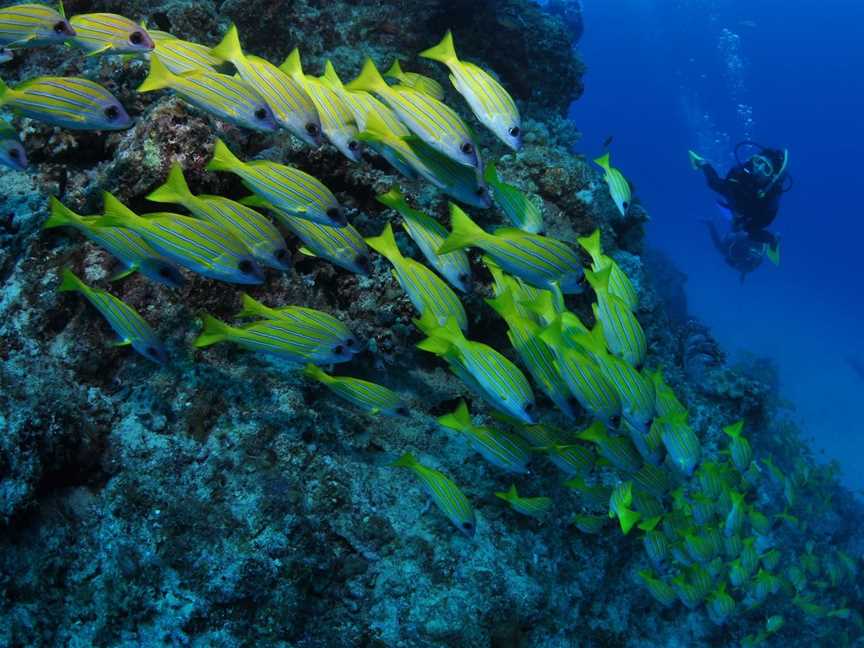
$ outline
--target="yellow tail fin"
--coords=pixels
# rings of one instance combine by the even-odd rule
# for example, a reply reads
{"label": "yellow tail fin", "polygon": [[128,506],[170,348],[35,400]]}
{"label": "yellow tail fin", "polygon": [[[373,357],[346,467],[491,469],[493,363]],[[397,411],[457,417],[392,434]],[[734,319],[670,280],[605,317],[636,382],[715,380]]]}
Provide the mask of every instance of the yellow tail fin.
{"label": "yellow tail fin", "polygon": [[453,40],[452,32],[448,30],[438,45],[423,51],[418,56],[438,61],[445,64],[452,62],[458,61]]}
{"label": "yellow tail fin", "polygon": [[157,56],[150,57],[150,66],[148,75],[136,91],[143,93],[171,87],[174,82],[178,79],[177,75],[173,74],[161,61]]}
{"label": "yellow tail fin", "polygon": [[184,176],[182,168],[179,163],[175,161],[172,165],[166,182],[147,195],[147,200],[160,203],[170,203],[183,204],[193,197]]}
{"label": "yellow tail fin", "polygon": [[345,88],[349,90],[363,90],[371,92],[376,92],[388,87],[385,81],[377,69],[371,58],[367,58],[360,74],[356,79],[345,85]]}

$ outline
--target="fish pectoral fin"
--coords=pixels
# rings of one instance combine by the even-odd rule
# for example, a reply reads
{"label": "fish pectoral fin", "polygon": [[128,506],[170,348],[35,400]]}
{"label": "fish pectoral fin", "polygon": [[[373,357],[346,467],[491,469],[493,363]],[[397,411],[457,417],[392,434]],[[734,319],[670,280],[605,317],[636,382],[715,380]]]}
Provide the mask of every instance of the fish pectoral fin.
{"label": "fish pectoral fin", "polygon": [[112,45],[107,44],[103,46],[86,54],[85,57],[89,57],[98,56],[110,50]]}
{"label": "fish pectoral fin", "polygon": [[370,414],[375,415],[376,415],[380,414],[381,410],[379,407],[374,407],[370,410]]}
{"label": "fish pectoral fin", "polygon": [[111,343],[111,346],[116,347],[122,347],[129,346],[132,344],[131,340],[127,339],[122,339]]}
{"label": "fish pectoral fin", "polygon": [[131,267],[121,269],[116,272],[109,277],[109,281],[115,281],[123,279],[129,276],[137,271],[138,267],[134,265],[130,266]]}
{"label": "fish pectoral fin", "polygon": [[459,86],[458,82],[456,78],[453,74],[449,74],[448,76],[451,83],[457,90],[459,90]]}

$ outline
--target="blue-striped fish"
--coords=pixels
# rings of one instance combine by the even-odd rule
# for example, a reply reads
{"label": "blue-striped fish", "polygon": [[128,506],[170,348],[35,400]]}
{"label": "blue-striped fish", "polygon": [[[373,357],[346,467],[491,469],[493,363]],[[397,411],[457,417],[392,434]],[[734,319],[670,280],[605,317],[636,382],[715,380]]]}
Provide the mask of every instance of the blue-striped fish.
{"label": "blue-striped fish", "polygon": [[[552,463],[568,477],[588,475],[594,467],[595,457],[590,448],[576,443],[565,444],[557,443],[546,447],[540,446],[535,449],[545,452]],[[577,484],[572,478],[568,483]]]}
{"label": "blue-striped fish", "polygon": [[739,534],[743,528],[746,512],[746,506],[743,494],[734,491],[729,493],[732,504],[731,508],[724,521],[724,536],[729,537]]}
{"label": "blue-striped fish", "polygon": [[477,247],[484,250],[503,270],[522,279],[533,286],[546,289],[555,285],[565,294],[581,293],[580,282],[583,276],[583,270],[578,255],[566,244],[556,239],[524,232],[515,228],[498,229],[492,234],[486,232],[480,227],[459,207],[451,203],[451,233],[437,252],[441,254],[468,247]]}
{"label": "blue-striped fish", "polygon": [[698,438],[688,422],[688,416],[685,412],[670,414],[657,420],[657,424],[661,426],[661,435],[663,443],[667,450],[669,458],[673,464],[683,473],[688,476],[692,474],[701,459],[701,446]]}
{"label": "blue-striped fish", "polygon": [[265,160],[244,162],[235,156],[221,140],[217,139],[214,146],[213,156],[206,169],[213,171],[225,171],[237,174],[249,189],[272,205],[277,210],[324,225],[335,227],[344,227],[347,223],[343,210],[335,196],[322,182],[300,170],[289,166]]}
{"label": "blue-striped fish", "polygon": [[662,499],[668,491],[672,489],[673,483],[669,471],[662,467],[659,467],[650,463],[644,463],[641,468],[632,475],[632,479],[635,485],[655,497]]}
{"label": "blue-striped fish", "polygon": [[641,570],[638,574],[647,589],[654,599],[664,607],[671,607],[677,600],[677,596],[675,590],[666,582],[652,576],[650,572],[646,570]]}
{"label": "blue-striped fish", "polygon": [[392,187],[387,193],[377,196],[377,201],[397,211],[403,217],[403,227],[429,262],[449,283],[462,292],[469,292],[471,282],[471,270],[467,255],[461,250],[440,256],[436,252],[447,236],[447,231],[440,223],[424,213],[411,208],[397,187]]}
{"label": "blue-striped fish", "polygon": [[631,281],[614,260],[603,254],[600,239],[600,230],[596,229],[590,236],[579,238],[578,243],[592,258],[592,268],[596,274],[603,271],[607,266],[611,267],[608,285],[609,292],[623,301],[631,311],[635,311],[638,306],[638,295]]}
{"label": "blue-striped fish", "polygon": [[26,151],[20,140],[17,132],[9,123],[0,118],[0,165],[19,171],[26,169],[28,163]]}
{"label": "blue-striped fish", "polygon": [[420,479],[427,492],[438,507],[451,522],[463,533],[470,538],[474,536],[476,525],[474,510],[466,497],[454,482],[441,472],[423,465],[411,453],[406,453],[391,465],[409,469]]}
{"label": "blue-striped fish", "polygon": [[139,54],[149,52],[154,49],[154,41],[144,27],[123,16],[111,13],[91,13],[74,15],[70,18],[69,23],[75,31],[75,36],[68,42],[87,51],[89,56],[97,55],[105,53],[118,54]]}
{"label": "blue-striped fish", "polygon": [[45,4],[27,3],[3,7],[0,11],[0,45],[12,49],[30,47],[35,47],[66,42],[75,35],[75,31],[62,14]]}
{"label": "blue-striped fish", "polygon": [[264,59],[245,55],[242,50],[236,26],[232,25],[221,42],[212,50],[212,54],[221,60],[230,62],[235,66],[241,77],[245,81],[261,95],[270,107],[278,124],[311,146],[319,146],[322,141],[322,126],[315,104],[303,84],[295,78]]}
{"label": "blue-striped fish", "polygon": [[597,273],[585,270],[585,276],[596,293],[597,301],[592,307],[596,320],[600,322],[604,338],[609,349],[612,353],[637,368],[643,364],[647,351],[647,341],[643,330],[632,310],[624,302],[609,291],[609,281],[611,266]]}
{"label": "blue-striped fish", "polygon": [[502,142],[515,151],[522,149],[522,135],[521,118],[517,107],[511,96],[493,76],[475,64],[460,61],[456,53],[451,32],[447,32],[439,44],[420,53],[419,56],[440,62],[447,66],[451,73],[450,78],[452,84],[468,103],[476,117],[496,135]]}
{"label": "blue-striped fish", "polygon": [[581,501],[585,506],[599,508],[603,506],[607,506],[613,489],[602,484],[588,484],[583,476],[577,476],[569,479],[563,485],[566,487],[577,491]]}
{"label": "blue-striped fish", "polygon": [[604,179],[608,186],[612,199],[622,216],[626,215],[632,200],[630,185],[619,170],[611,165],[610,154],[607,153],[593,161],[605,171],[605,175]]}
{"label": "blue-striped fish", "polygon": [[534,321],[523,316],[519,312],[512,291],[508,288],[493,299],[485,300],[505,321],[508,327],[508,339],[538,386],[558,407],[570,419],[575,418],[575,406],[578,402],[571,393],[567,383],[558,371],[554,352],[540,337],[542,327]]}
{"label": "blue-striped fish", "polygon": [[174,214],[148,214],[146,218],[139,216],[130,210],[111,194],[104,193],[104,215],[95,224],[100,227],[125,227],[137,233],[156,250],[172,261],[203,276],[231,283],[256,284],[263,282],[262,272],[248,250],[231,232],[203,220]]}
{"label": "blue-striped fish", "polygon": [[551,511],[552,507],[552,502],[551,498],[543,496],[539,497],[524,497],[520,496],[514,483],[507,492],[495,492],[496,497],[500,498],[508,503],[512,509],[524,515],[532,517],[543,517]]}
{"label": "blue-striped fish", "polygon": [[137,271],[155,282],[175,287],[182,285],[183,278],[178,269],[149,245],[136,233],[128,229],[120,227],[103,227],[95,226],[101,216],[82,216],[75,213],[52,196],[50,200],[50,216],[43,226],[44,229],[66,226],[74,227],[89,240],[103,248],[118,259],[123,269],[113,275],[111,279],[118,279]]}
{"label": "blue-striped fish", "polygon": [[385,387],[372,382],[345,376],[332,376],[315,366],[310,364],[305,367],[304,372],[306,376],[318,381],[338,396],[351,403],[363,411],[373,415],[394,416],[409,416],[409,411],[401,397],[395,392]]}
{"label": "blue-striped fish", "polygon": [[[539,289],[526,283],[517,277],[507,274],[489,257],[484,255],[482,261],[489,271],[493,278],[493,292],[496,297],[509,290],[513,294],[517,312],[523,317],[534,321],[542,325],[549,325],[557,314],[556,306],[564,307],[563,300],[558,304],[550,291]],[[551,314],[547,321],[546,316]]]}
{"label": "blue-striped fish", "polygon": [[353,353],[345,345],[341,337],[323,329],[307,327],[285,319],[261,320],[242,327],[231,326],[206,313],[202,315],[203,330],[193,343],[196,348],[201,348],[224,342],[231,342],[245,349],[273,356],[294,364],[305,364],[310,362],[324,364],[347,362],[353,358]]}
{"label": "blue-striped fish", "polygon": [[[460,164],[441,154],[417,137],[399,137],[390,132],[378,116],[369,114],[365,130],[358,136],[364,141],[368,142],[378,150],[389,150],[388,159],[392,157],[399,161],[393,166],[408,178],[419,175],[454,199],[469,205],[484,209],[492,205],[488,189],[482,179],[470,168]],[[403,169],[407,165],[413,173],[405,173]]]}
{"label": "blue-striped fish", "polygon": [[468,329],[468,321],[466,313],[458,297],[449,286],[427,267],[417,261],[403,256],[397,245],[391,225],[388,223],[378,237],[367,238],[366,242],[369,246],[387,259],[392,264],[394,276],[420,315],[431,315],[439,325],[443,325],[451,317],[463,331]]}
{"label": "blue-striped fish", "polygon": [[595,421],[591,426],[577,435],[580,440],[587,441],[595,444],[599,450],[599,454],[620,470],[629,473],[633,473],[639,470],[642,465],[642,459],[630,440],[625,437],[609,435],[603,422]]}
{"label": "blue-striped fish", "polygon": [[610,498],[609,509],[610,507],[609,518],[617,517],[619,521],[622,531],[625,535],[629,533],[632,528],[639,520],[641,516],[638,512],[631,510],[632,502],[632,482],[628,481],[619,483],[613,490]]}
{"label": "blue-striped fish", "polygon": [[151,56],[149,74],[138,88],[138,92],[144,93],[162,89],[171,89],[187,102],[216,117],[243,127],[262,132],[274,132],[277,128],[277,123],[271,109],[260,95],[250,86],[240,79],[208,69],[202,68],[178,75],[170,71],[162,62],[158,56]]}
{"label": "blue-striped fish", "polygon": [[84,283],[67,268],[62,271],[60,287],[57,289],[62,292],[79,292],[102,314],[119,338],[115,346],[131,345],[137,352],[150,360],[160,364],[167,362],[167,354],[163,345],[151,327],[136,310],[118,298],[102,290],[91,288]]}
{"label": "blue-striped fish", "polygon": [[593,358],[579,350],[568,347],[564,340],[560,319],[541,331],[540,336],[556,354],[556,368],[567,384],[571,393],[585,410],[593,417],[612,427],[617,427],[622,411],[621,399],[615,387],[608,379]]}
{"label": "blue-striped fish", "polygon": [[244,293],[242,297],[242,309],[237,313],[237,317],[247,317],[276,320],[282,319],[292,322],[297,326],[303,329],[321,329],[331,339],[344,346],[345,350],[352,353],[357,353],[361,351],[360,343],[348,327],[342,322],[328,313],[311,308],[292,305],[275,308],[268,307]]}
{"label": "blue-striped fish", "polygon": [[211,48],[205,45],[177,38],[166,32],[152,30],[148,31],[155,43],[154,51],[149,55],[158,57],[165,67],[173,73],[178,75],[202,69],[207,70],[213,70],[221,64],[220,60],[211,54]]}
{"label": "blue-striped fish", "polygon": [[71,130],[122,130],[131,126],[131,119],[122,105],[107,89],[90,80],[76,77],[39,77],[27,81],[13,89],[0,80],[0,107],[6,107],[22,115],[47,124]]}
{"label": "blue-striped fish", "polygon": [[290,268],[290,253],[281,234],[268,218],[249,207],[224,197],[204,195],[196,196],[192,194],[184,177],[182,168],[176,161],[171,167],[167,181],[148,195],[147,199],[154,202],[179,204],[186,208],[195,216],[229,231],[246,246],[259,263],[277,270],[286,270]]}
{"label": "blue-striped fish", "polygon": [[543,218],[539,208],[529,199],[527,195],[514,186],[500,180],[494,162],[488,162],[485,168],[484,178],[491,192],[494,201],[514,226],[523,231],[535,234],[541,233],[544,229]]}
{"label": "blue-striped fish", "polygon": [[730,455],[737,470],[742,473],[746,471],[750,465],[753,458],[753,452],[748,440],[742,434],[744,421],[742,420],[734,424],[723,428],[723,432],[730,438],[730,442],[729,447]]}
{"label": "blue-striped fish", "polygon": [[528,381],[519,369],[503,355],[488,345],[467,339],[459,328],[454,318],[450,318],[442,326],[427,316],[414,322],[428,337],[417,345],[420,349],[436,354],[462,370],[457,375],[470,377],[472,387],[480,393],[490,405],[524,423],[533,423],[535,409],[534,396]]}
{"label": "blue-striped fish", "polygon": [[662,417],[672,413],[686,411],[686,409],[681,403],[674,392],[666,383],[662,370],[660,369],[649,375],[655,387],[656,398],[655,403],[658,416]]}
{"label": "blue-striped fish", "polygon": [[394,110],[404,124],[418,137],[444,155],[459,163],[480,170],[482,166],[478,149],[468,128],[455,111],[433,97],[408,87],[401,86],[389,87],[371,60],[367,59],[359,77],[345,86],[350,90],[363,90],[376,93]]}
{"label": "blue-striped fish", "polygon": [[333,227],[316,223],[307,219],[294,216],[276,209],[260,196],[253,195],[241,200],[241,203],[271,210],[279,222],[287,228],[305,244],[299,251],[308,256],[321,258],[354,273],[368,275],[370,271],[370,258],[369,250],[361,234],[350,224],[340,227]]}
{"label": "blue-striped fish", "polygon": [[384,74],[385,77],[395,79],[402,85],[423,93],[440,101],[444,100],[445,92],[443,86],[435,80],[427,76],[414,72],[408,72],[403,70],[399,60],[395,59],[392,65]]}
{"label": "blue-striped fish", "polygon": [[13,52],[11,49],[4,47],[0,47],[0,63],[5,63],[13,60],[14,56]]}
{"label": "blue-striped fish", "polygon": [[474,425],[466,403],[462,399],[454,412],[438,417],[438,423],[443,427],[454,430],[466,436],[474,449],[492,464],[509,472],[520,473],[529,473],[527,466],[530,456],[528,447],[521,439],[503,431],[490,429],[486,427]]}
{"label": "blue-striped fish", "polygon": [[321,127],[328,140],[348,159],[355,162],[361,160],[363,148],[358,136],[359,132],[352,111],[336,91],[327,84],[315,78],[304,74],[300,57],[299,50],[295,48],[279,68],[284,73],[301,85],[311,99],[317,112]]}

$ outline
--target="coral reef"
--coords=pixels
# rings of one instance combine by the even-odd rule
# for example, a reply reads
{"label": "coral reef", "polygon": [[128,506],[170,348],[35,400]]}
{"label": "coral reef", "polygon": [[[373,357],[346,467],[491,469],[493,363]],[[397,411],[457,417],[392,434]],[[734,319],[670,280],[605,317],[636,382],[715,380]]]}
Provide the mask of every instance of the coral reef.
{"label": "coral reef", "polygon": [[[407,419],[387,419],[360,414],[293,370],[225,344],[193,352],[199,312],[229,319],[240,309],[241,290],[192,275],[179,290],[156,285],[139,276],[108,283],[112,259],[71,230],[41,231],[50,194],[82,213],[99,213],[101,190],[111,191],[138,212],[156,209],[143,197],[164,180],[172,161],[180,161],[193,191],[239,198],[248,193],[233,176],[204,171],[217,133],[241,157],[287,161],[323,180],[337,195],[363,235],[377,235],[393,214],[374,199],[400,180],[376,157],[354,166],[331,147],[312,150],[287,137],[256,134],[214,121],[166,93],[136,94],[147,63],[113,58],[84,60],[59,47],[21,55],[3,69],[4,81],[18,81],[44,73],[87,74],[109,87],[137,119],[132,130],[108,135],[74,134],[18,119],[35,168],[29,175],[4,172],[0,206],[0,644],[12,646],[90,645],[95,646],[388,646],[735,645],[764,628],[764,614],[741,615],[734,628],[712,624],[705,609],[659,608],[635,576],[647,563],[639,542],[609,525],[598,535],[580,533],[571,522],[583,507],[549,462],[532,458],[531,494],[550,496],[555,508],[542,521],[518,515],[493,495],[510,484],[469,447],[436,425],[436,417],[451,410],[466,390],[436,359],[415,349],[414,310],[379,256],[367,278],[297,253],[292,273],[271,274],[248,294],[267,304],[301,304],[327,311],[347,323],[367,347],[345,371],[397,389],[411,408]],[[807,557],[815,546],[841,548],[858,563],[864,549],[861,507],[838,484],[831,466],[818,466],[793,426],[779,415],[770,373],[729,366],[705,326],[687,319],[680,274],[643,255],[645,212],[637,201],[623,217],[613,203],[599,169],[571,151],[579,134],[561,115],[582,90],[582,71],[564,24],[529,1],[336,2],[75,0],[66,3],[67,12],[116,11],[194,40],[215,43],[230,20],[236,22],[250,52],[279,61],[298,43],[308,69],[320,74],[325,59],[356,73],[367,54],[383,65],[395,56],[444,83],[443,69],[411,57],[451,27],[464,44],[465,57],[494,69],[524,109],[525,149],[513,154],[484,133],[480,140],[505,180],[536,196],[549,234],[573,244],[599,227],[604,249],[631,278],[639,295],[638,317],[647,336],[650,366],[661,369],[687,409],[706,455],[715,458],[728,446],[721,427],[743,418],[756,456],[772,459],[795,483],[772,482],[759,498],[780,503],[809,527],[784,526],[776,537]],[[122,298],[159,329],[173,361],[161,368],[124,348],[110,348],[108,328],[80,298],[56,292],[58,272],[64,265]],[[475,537],[464,537],[428,505],[419,484],[389,463],[408,449],[429,465],[455,475],[478,512]],[[482,273],[464,302],[472,330],[500,350],[508,347],[501,320],[482,302],[492,278]],[[783,645],[816,644],[842,620],[807,618],[783,633]],[[428,185],[402,184],[411,202],[446,223],[446,201]],[[590,322],[592,297],[588,291],[567,301],[571,309]],[[844,581],[847,608],[862,605],[861,586]],[[503,222],[490,210],[473,214],[486,229]],[[399,233],[400,248],[422,258],[409,238]]]}

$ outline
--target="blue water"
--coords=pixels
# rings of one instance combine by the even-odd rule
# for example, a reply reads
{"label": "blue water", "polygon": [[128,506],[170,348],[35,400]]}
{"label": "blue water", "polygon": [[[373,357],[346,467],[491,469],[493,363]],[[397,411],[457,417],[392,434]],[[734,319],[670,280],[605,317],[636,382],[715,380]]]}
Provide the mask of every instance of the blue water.
{"label": "blue water", "polygon": [[[687,289],[691,312],[708,324],[731,356],[748,351],[774,359],[780,368],[781,395],[795,405],[793,417],[812,438],[814,449],[840,461],[849,486],[864,488],[864,437],[860,414],[864,383],[845,359],[850,355],[864,356],[862,278],[864,214],[858,193],[861,154],[864,143],[864,85],[863,2],[831,0],[821,3],[727,0],[584,0],[586,31],[579,48],[589,67],[584,98],[575,103],[570,114],[585,135],[580,147],[588,156],[599,152],[607,135],[613,135],[612,159],[628,176],[653,219],[648,226],[649,243],[667,252],[689,277]],[[763,265],[741,285],[735,272],[723,264],[698,219],[717,215],[714,196],[688,164],[686,150],[696,147],[724,169],[731,160],[731,146],[749,136],[767,146],[789,147],[794,188],[785,196],[774,229],[782,235],[782,267]]]}

